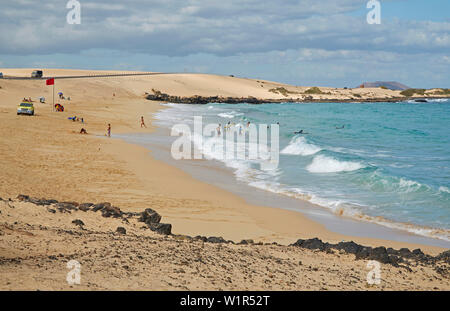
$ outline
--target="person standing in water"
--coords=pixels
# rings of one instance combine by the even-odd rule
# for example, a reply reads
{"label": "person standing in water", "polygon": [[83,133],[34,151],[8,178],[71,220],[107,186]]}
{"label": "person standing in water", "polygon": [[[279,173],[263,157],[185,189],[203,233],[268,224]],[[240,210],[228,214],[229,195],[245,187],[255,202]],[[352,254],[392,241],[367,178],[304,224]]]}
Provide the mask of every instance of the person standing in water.
{"label": "person standing in water", "polygon": [[111,124],[108,124],[107,132],[107,136],[110,137],[111,135]]}
{"label": "person standing in water", "polygon": [[144,118],[145,117],[141,116],[141,128],[144,127],[146,128],[145,121],[144,123]]}
{"label": "person standing in water", "polygon": [[219,137],[221,134],[221,124],[219,124],[218,128],[217,126],[217,132]]}

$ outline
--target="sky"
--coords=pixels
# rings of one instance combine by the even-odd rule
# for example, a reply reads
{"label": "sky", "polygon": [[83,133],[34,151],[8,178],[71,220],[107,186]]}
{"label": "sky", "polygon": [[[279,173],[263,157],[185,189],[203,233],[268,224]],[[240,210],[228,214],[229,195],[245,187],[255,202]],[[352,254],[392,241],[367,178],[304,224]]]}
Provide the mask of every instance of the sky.
{"label": "sky", "polygon": [[68,0],[0,0],[0,68],[65,68],[210,73],[270,80],[304,86],[355,87],[363,82],[378,81],[397,81],[416,88],[450,87],[450,0],[380,0],[381,24],[368,24],[366,16],[373,8],[367,8],[368,0],[285,0],[281,1],[247,0],[80,0],[80,24],[67,24],[67,16],[71,9],[66,7]]}

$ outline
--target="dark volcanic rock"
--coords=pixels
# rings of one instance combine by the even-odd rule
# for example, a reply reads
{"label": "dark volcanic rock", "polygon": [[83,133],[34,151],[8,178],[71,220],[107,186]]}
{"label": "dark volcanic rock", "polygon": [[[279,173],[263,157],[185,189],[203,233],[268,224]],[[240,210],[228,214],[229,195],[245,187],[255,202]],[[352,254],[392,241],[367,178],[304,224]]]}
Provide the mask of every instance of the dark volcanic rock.
{"label": "dark volcanic rock", "polygon": [[111,205],[111,203],[107,202],[103,202],[101,203],[95,204],[92,206],[92,210],[95,212],[102,209],[106,207],[110,207]]}
{"label": "dark volcanic rock", "polygon": [[226,243],[226,240],[221,237],[208,237],[206,241],[206,242],[213,243]]}
{"label": "dark volcanic rock", "polygon": [[304,240],[300,239],[292,245],[313,250],[319,250],[323,251],[327,249],[329,246],[329,244],[327,243],[322,242],[321,240],[317,238],[313,238],[313,239]]}
{"label": "dark volcanic rock", "polygon": [[378,248],[373,248],[369,253],[368,259],[374,260],[378,261],[382,263],[390,263],[390,261],[389,256],[385,247],[376,247]]}
{"label": "dark volcanic rock", "polygon": [[80,203],[71,201],[67,201],[65,202],[61,202],[59,203],[70,205],[77,207],[80,205],[78,204]]}
{"label": "dark volcanic rock", "polygon": [[122,227],[117,227],[116,232],[120,234],[126,234],[126,229]]}
{"label": "dark volcanic rock", "polygon": [[80,204],[78,208],[80,210],[84,212],[86,212],[90,210],[89,206],[88,206],[83,203],[84,204]]}
{"label": "dark volcanic rock", "polygon": [[147,224],[150,229],[151,230],[161,234],[168,235],[172,234],[171,233],[172,226],[171,224],[155,223],[147,223]]}
{"label": "dark volcanic rock", "polygon": [[359,245],[352,241],[348,242],[339,242],[334,248],[338,250],[342,250],[348,253],[356,254],[362,251],[363,247],[364,246]]}
{"label": "dark volcanic rock", "polygon": [[199,240],[205,242],[206,242],[208,238],[204,236],[196,236],[195,235],[194,240]]}
{"label": "dark volcanic rock", "polygon": [[240,240],[242,241],[237,244],[245,245],[250,244],[254,244],[254,241],[251,239],[248,239],[244,240]]}
{"label": "dark volcanic rock", "polygon": [[138,221],[143,222],[147,223],[145,224],[155,223],[159,223],[161,219],[161,217],[157,212],[150,208],[146,208],[145,211],[140,214],[140,219],[139,217]]}
{"label": "dark volcanic rock", "polygon": [[426,255],[420,250],[422,249],[416,249],[412,251],[412,254],[416,256],[422,257]]}
{"label": "dark volcanic rock", "polygon": [[94,204],[92,203],[83,203],[79,205],[78,208],[80,210],[85,212],[90,210],[90,207]]}
{"label": "dark volcanic rock", "polygon": [[[398,250],[392,248],[378,247],[374,248],[360,245],[352,241],[348,242],[342,242],[335,244],[324,243],[320,239],[314,238],[315,239],[304,240],[300,239],[290,246],[295,246],[314,250],[318,250],[328,252],[332,249],[335,249],[350,254],[354,254],[356,259],[373,260],[379,261],[379,262],[396,266],[397,266],[401,263],[409,264],[405,259],[410,259],[426,263],[433,263],[439,260],[449,260],[450,256],[450,251],[434,257],[425,254],[419,249],[411,251],[409,249],[405,248]],[[407,269],[410,269],[406,266],[401,266]]]}
{"label": "dark volcanic rock", "polygon": [[78,209],[74,204],[68,202],[66,203],[56,203],[55,206],[56,207],[58,211],[63,212],[69,212],[69,214],[72,210],[74,211]]}
{"label": "dark volcanic rock", "polygon": [[41,206],[47,205],[49,205],[54,204],[59,202],[56,200],[49,199],[45,199],[29,198],[28,202],[30,202],[37,205],[43,205]]}
{"label": "dark volcanic rock", "polygon": [[72,223],[81,227],[85,225],[84,222],[79,219],[76,219],[72,221]]}
{"label": "dark volcanic rock", "polygon": [[40,199],[28,196],[28,195],[19,194],[17,197],[18,200],[32,203],[36,205],[49,205],[54,204],[59,202],[57,200],[49,199]]}
{"label": "dark volcanic rock", "polygon": [[101,208],[102,216],[105,217],[112,217],[117,218],[121,217],[122,213],[120,209],[118,207],[112,206],[105,206],[102,210]]}
{"label": "dark volcanic rock", "polygon": [[448,251],[445,251],[436,256],[436,257],[438,260],[442,260],[448,263],[450,263],[450,250],[446,250]]}

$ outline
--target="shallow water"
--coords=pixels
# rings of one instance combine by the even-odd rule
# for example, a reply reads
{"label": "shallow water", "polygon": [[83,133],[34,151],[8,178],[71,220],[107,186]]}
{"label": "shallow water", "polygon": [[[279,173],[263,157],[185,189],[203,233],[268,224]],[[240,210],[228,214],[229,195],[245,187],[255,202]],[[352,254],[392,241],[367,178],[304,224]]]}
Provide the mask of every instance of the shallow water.
{"label": "shallow water", "polygon": [[[244,125],[248,121],[255,124],[267,124],[280,123],[280,156],[278,168],[274,170],[261,170],[257,162],[248,160],[219,160],[234,170],[235,178],[251,186],[296,198],[305,199],[329,209],[333,212],[428,236],[434,236],[448,241],[450,225],[450,144],[449,128],[450,120],[450,101],[437,101],[426,103],[323,103],[301,104],[290,103],[257,105],[242,104],[234,105],[224,104],[192,105],[168,104],[170,108],[159,111],[155,116],[159,125],[168,128],[178,123],[192,124],[194,116],[203,116],[203,123],[226,123],[231,122]],[[294,135],[300,128],[309,134],[303,135]],[[210,158],[218,159],[217,155],[209,154]],[[213,140],[217,138],[204,137],[204,140]]]}

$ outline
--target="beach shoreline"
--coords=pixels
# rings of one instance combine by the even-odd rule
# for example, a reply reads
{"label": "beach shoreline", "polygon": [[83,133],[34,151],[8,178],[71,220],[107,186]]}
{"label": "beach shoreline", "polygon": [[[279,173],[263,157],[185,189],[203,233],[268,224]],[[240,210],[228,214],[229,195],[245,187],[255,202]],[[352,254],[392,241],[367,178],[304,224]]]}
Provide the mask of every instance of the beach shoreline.
{"label": "beach shoreline", "polygon": [[[442,247],[338,234],[299,212],[247,203],[245,199],[218,187],[196,179],[180,169],[156,159],[147,148],[114,138],[116,134],[135,133],[151,134],[155,129],[150,116],[162,107],[159,103],[146,100],[143,95],[153,84],[144,78],[128,81],[119,78],[110,80],[99,79],[58,82],[57,90],[62,90],[71,97],[71,101],[61,100],[66,109],[60,113],[53,112],[51,105],[35,102],[36,116],[16,116],[17,103],[24,97],[39,98],[42,94],[49,98],[50,90],[43,81],[0,81],[0,94],[4,100],[0,104],[0,153],[4,155],[0,165],[3,176],[0,182],[0,197],[15,199],[20,193],[39,198],[50,198],[62,201],[91,202],[109,202],[127,212],[140,212],[146,208],[156,209],[162,216],[164,221],[173,225],[173,233],[192,236],[219,236],[237,242],[247,239],[268,243],[276,242],[287,246],[300,239],[319,238],[324,241],[335,244],[344,241],[353,241],[359,244],[374,247],[421,249],[427,254],[436,255],[446,250]],[[16,257],[15,246],[1,243],[2,258]],[[2,233],[12,238],[21,236],[26,225],[20,224],[20,230],[2,229]],[[36,224],[47,226],[47,214],[28,214]],[[46,235],[45,230],[32,233],[51,244],[54,238]],[[30,239],[29,243],[45,254],[47,249],[39,247],[40,239]],[[14,264],[7,272],[11,279],[20,272]],[[64,252],[65,244],[56,244],[51,253]],[[5,225],[12,226],[19,218],[12,218],[12,224],[5,220],[3,210],[0,218]],[[112,137],[108,138],[105,134],[108,123],[112,124]],[[141,128],[139,121],[141,116],[145,117],[147,128]],[[67,120],[72,116],[83,117],[84,122]],[[80,134],[80,128],[87,128],[88,135]],[[9,288],[22,288],[10,283]],[[161,247],[165,247],[164,241],[159,241]]]}
{"label": "beach shoreline", "polygon": [[145,147],[152,153],[153,158],[180,169],[191,177],[224,190],[245,200],[247,204],[291,211],[295,213],[300,213],[309,221],[316,222],[324,226],[327,230],[344,235],[348,238],[377,238],[387,240],[440,247],[447,249],[448,242],[434,237],[418,235],[396,227],[390,228],[364,219],[341,216],[337,215],[325,207],[310,202],[304,199],[291,197],[256,188],[238,180],[231,169],[219,162],[204,159],[200,161],[184,160],[173,160],[170,155],[169,146],[161,142],[168,134],[167,129],[160,128],[155,132],[151,134],[152,138],[145,134],[135,134],[119,135],[126,142]]}
{"label": "beach shoreline", "polygon": [[[179,233],[195,235],[200,234],[217,235],[236,240],[247,238],[264,241],[275,241],[289,245],[299,238],[311,238],[318,237],[330,242],[338,242],[344,240],[353,240],[358,243],[374,246],[421,248],[435,254],[444,249],[425,245],[359,237],[337,234],[328,230],[321,224],[306,217],[299,212],[248,204],[243,198],[224,190],[198,180],[177,168],[157,160],[150,156],[151,152],[145,148],[114,139],[99,138],[99,129],[109,122],[113,123],[113,138],[115,133],[150,133],[156,129],[148,123],[148,128],[140,129],[138,121],[140,115],[145,115],[148,122],[150,115],[163,108],[158,102],[149,101],[141,97],[147,86],[141,91],[134,89],[139,82],[131,81],[122,86],[122,78],[113,81],[101,79],[81,81],[60,81],[64,88],[70,90],[84,82],[91,91],[81,98],[74,98],[68,106],[79,115],[88,114],[87,121],[95,120],[94,124],[87,123],[88,131],[94,134],[84,138],[94,141],[92,150],[99,150],[103,158],[115,161],[106,164],[106,169],[112,169],[116,166],[120,167],[118,176],[114,173],[109,176],[111,186],[106,186],[84,187],[83,191],[74,192],[70,191],[52,191],[47,187],[39,192],[31,193],[20,187],[20,183],[8,185],[14,192],[2,191],[2,195],[14,197],[20,193],[26,192],[36,196],[48,196],[58,199],[65,198],[69,200],[88,199],[94,190],[103,192],[105,200],[114,201],[126,208],[132,209],[132,201],[152,206],[156,202],[158,210],[169,219]],[[50,124],[58,119],[63,129],[72,128],[76,124],[63,120],[49,110],[45,111],[45,124]],[[117,191],[116,185],[121,175],[134,180],[125,183],[130,190]],[[203,219],[191,220],[190,213],[203,215]],[[28,82],[10,81],[7,83],[22,85]],[[67,183],[70,179],[71,173],[67,172],[68,177],[60,176]],[[42,81],[35,81],[37,89],[41,89]],[[82,136],[75,134],[82,145],[84,140]],[[12,128],[21,125],[5,122]],[[98,101],[98,107],[93,108],[91,103]],[[67,139],[73,139],[74,135],[72,130]],[[84,172],[83,164],[76,168]],[[66,146],[64,152],[70,152],[70,147]],[[14,164],[10,163],[10,170],[14,171]],[[41,144],[46,141],[45,133]],[[77,192],[84,192],[83,197]],[[94,92],[98,92],[97,96],[93,96]],[[134,93],[127,92],[130,88]],[[24,175],[30,175],[25,170]],[[130,195],[135,197],[130,201]]]}

